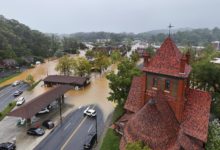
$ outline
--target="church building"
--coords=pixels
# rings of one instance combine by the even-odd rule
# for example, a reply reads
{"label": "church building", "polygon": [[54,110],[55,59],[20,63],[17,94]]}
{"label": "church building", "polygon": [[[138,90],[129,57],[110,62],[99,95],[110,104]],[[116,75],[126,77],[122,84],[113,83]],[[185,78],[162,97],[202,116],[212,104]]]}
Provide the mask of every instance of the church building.
{"label": "church building", "polygon": [[211,100],[211,95],[207,92],[190,88],[190,79],[189,77],[191,70],[189,63],[190,59],[190,53],[182,54],[169,35],[153,57],[152,58],[146,53],[144,53],[144,65],[143,70],[144,74],[140,76],[134,77],[132,83],[127,100],[124,106],[126,113],[119,120],[116,124],[122,128],[121,131],[122,136],[120,144],[120,149],[125,150],[126,144],[130,142],[142,141],[152,149],[155,150],[199,150],[204,149],[204,145],[207,141],[209,117]]}

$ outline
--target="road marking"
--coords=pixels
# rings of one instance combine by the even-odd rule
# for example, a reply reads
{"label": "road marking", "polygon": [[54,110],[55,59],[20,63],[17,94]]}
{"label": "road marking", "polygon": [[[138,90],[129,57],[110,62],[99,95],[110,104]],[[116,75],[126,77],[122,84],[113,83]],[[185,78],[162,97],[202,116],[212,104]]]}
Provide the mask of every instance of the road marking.
{"label": "road marking", "polygon": [[[61,148],[61,150],[65,150],[64,149],[70,141],[71,139],[76,133],[82,125],[86,120],[88,117],[87,115],[80,123],[74,131],[66,141]],[[95,105],[94,107],[91,109],[94,109]]]}
{"label": "road marking", "polygon": [[93,124],[92,123],[88,131],[88,134],[93,127]]}
{"label": "road marking", "polygon": [[66,130],[71,124],[71,122],[65,126],[64,130]]}
{"label": "road marking", "polygon": [[61,148],[61,150],[65,150],[64,149],[67,145],[71,139],[76,133],[78,130],[86,120],[87,118],[87,116],[86,116],[77,127],[71,135],[64,144]]}

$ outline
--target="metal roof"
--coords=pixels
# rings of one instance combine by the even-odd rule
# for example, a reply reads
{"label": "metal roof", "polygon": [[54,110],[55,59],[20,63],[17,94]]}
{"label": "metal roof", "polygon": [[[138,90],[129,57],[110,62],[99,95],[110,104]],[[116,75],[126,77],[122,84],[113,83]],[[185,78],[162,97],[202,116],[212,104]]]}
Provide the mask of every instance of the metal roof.
{"label": "metal roof", "polygon": [[20,107],[19,107],[8,114],[8,116],[13,116],[25,118],[31,118],[33,116],[43,108],[44,108],[50,104],[52,102],[58,98],[66,92],[71,89],[72,89],[72,86],[66,85],[59,85],[43,94],[35,98],[24,104]]}

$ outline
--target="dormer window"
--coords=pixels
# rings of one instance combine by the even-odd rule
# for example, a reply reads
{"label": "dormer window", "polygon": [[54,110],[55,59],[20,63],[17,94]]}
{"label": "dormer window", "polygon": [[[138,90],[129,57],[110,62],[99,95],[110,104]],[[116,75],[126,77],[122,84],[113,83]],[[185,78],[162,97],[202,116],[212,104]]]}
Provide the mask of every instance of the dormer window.
{"label": "dormer window", "polygon": [[152,87],[157,88],[158,80],[157,78],[153,78],[153,83]]}
{"label": "dormer window", "polygon": [[166,78],[165,83],[165,89],[166,91],[170,91],[170,80],[167,80]]}

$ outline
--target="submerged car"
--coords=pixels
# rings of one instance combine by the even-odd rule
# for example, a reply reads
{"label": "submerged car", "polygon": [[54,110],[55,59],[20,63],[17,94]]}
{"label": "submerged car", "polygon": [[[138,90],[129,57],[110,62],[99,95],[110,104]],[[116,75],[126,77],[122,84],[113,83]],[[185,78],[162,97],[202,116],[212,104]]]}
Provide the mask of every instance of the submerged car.
{"label": "submerged car", "polygon": [[25,101],[24,97],[21,97],[17,99],[16,105],[18,106],[22,105]]}
{"label": "submerged car", "polygon": [[84,112],[84,116],[85,115],[92,117],[95,117],[96,115],[96,110],[91,108],[91,110],[88,106]]}
{"label": "submerged car", "polygon": [[44,135],[45,132],[43,128],[31,128],[27,130],[27,134],[36,136],[40,136]]}
{"label": "submerged car", "polygon": [[44,127],[48,129],[52,129],[54,127],[54,123],[50,120],[45,120],[42,124]]}
{"label": "submerged car", "polygon": [[1,143],[0,146],[0,150],[15,150],[16,149],[16,145],[14,143],[8,142],[4,142],[6,143]]}
{"label": "submerged car", "polygon": [[16,97],[22,94],[24,92],[22,91],[18,90],[16,91],[12,94]]}
{"label": "submerged car", "polygon": [[98,135],[94,132],[91,133],[87,136],[83,146],[84,146],[84,149],[92,149],[93,146],[96,140],[97,136]]}

